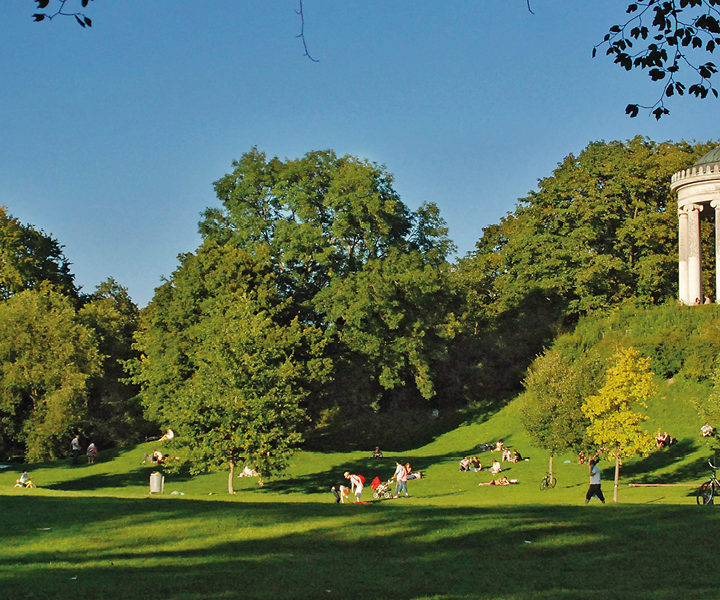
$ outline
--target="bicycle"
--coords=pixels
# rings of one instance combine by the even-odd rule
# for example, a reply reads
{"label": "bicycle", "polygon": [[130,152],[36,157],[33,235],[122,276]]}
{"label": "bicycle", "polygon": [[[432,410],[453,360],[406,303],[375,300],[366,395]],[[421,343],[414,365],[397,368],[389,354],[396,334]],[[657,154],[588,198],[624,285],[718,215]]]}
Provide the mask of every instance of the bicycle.
{"label": "bicycle", "polygon": [[544,490],[548,488],[554,488],[556,484],[556,479],[551,473],[547,473],[542,479],[540,483],[540,490]]}
{"label": "bicycle", "polygon": [[705,505],[714,504],[714,499],[716,496],[720,496],[720,481],[717,479],[716,472],[719,468],[712,464],[711,460],[707,461],[712,470],[712,473],[710,478],[700,486],[697,494],[696,499],[698,505]]}

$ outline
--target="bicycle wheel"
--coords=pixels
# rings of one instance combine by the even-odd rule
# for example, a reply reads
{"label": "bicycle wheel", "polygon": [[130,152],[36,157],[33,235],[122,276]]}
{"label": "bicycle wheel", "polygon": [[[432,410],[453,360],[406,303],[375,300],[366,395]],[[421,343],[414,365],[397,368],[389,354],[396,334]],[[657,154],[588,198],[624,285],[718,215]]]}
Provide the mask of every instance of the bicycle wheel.
{"label": "bicycle wheel", "polygon": [[556,484],[556,480],[557,481],[555,477],[553,477],[549,479],[548,485],[550,488],[554,488]]}
{"label": "bicycle wheel", "polygon": [[714,504],[714,498],[718,493],[718,485],[711,479],[702,484],[697,494],[696,499],[698,505],[707,505]]}

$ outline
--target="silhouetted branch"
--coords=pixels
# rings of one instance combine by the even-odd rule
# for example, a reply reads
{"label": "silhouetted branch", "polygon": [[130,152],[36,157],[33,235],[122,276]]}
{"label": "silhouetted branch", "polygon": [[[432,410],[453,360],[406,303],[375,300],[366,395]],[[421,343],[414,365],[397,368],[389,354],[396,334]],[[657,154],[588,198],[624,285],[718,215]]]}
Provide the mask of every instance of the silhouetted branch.
{"label": "silhouetted branch", "polygon": [[305,22],[304,23],[303,1],[299,0],[299,8],[295,12],[300,16],[301,24],[301,32],[295,37],[301,39],[303,45],[304,51],[304,56],[308,57],[311,61],[316,62],[320,62],[311,56],[308,49],[304,32]]}

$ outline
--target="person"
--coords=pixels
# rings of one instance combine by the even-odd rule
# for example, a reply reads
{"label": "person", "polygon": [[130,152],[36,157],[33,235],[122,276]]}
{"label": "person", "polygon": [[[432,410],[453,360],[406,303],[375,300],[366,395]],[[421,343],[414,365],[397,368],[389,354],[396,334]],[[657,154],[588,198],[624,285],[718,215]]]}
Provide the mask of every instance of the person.
{"label": "person", "polygon": [[16,487],[30,488],[34,486],[26,469],[16,481],[15,486]]}
{"label": "person", "polygon": [[98,450],[94,442],[91,442],[88,447],[86,452],[88,459],[88,464],[94,464],[96,458],[98,454]]}
{"label": "person", "polygon": [[79,435],[75,435],[71,442],[72,464],[78,464],[78,460],[81,449]]}
{"label": "person", "polygon": [[711,425],[710,427],[709,422],[705,422],[705,423],[701,428],[701,432],[703,437],[711,437],[715,434],[715,430]]}
{"label": "person", "polygon": [[383,458],[383,454],[378,445],[375,449],[371,457],[371,458],[376,459],[381,459]]}
{"label": "person", "polygon": [[478,457],[477,456],[473,456],[470,460],[470,466],[469,464],[470,469],[474,472],[478,472],[482,470],[482,465]]}
{"label": "person", "polygon": [[464,456],[459,463],[459,470],[462,471],[469,471],[471,466],[470,461],[467,456]]}
{"label": "person", "polygon": [[502,470],[500,462],[497,460],[493,460],[492,466],[490,468],[490,472],[494,474],[499,474]]}
{"label": "person", "polygon": [[583,463],[584,465],[587,459],[585,454],[583,450],[581,450],[578,454],[578,464],[582,465]]}
{"label": "person", "polygon": [[509,479],[503,476],[497,479],[494,479],[489,482],[482,482],[477,485],[482,486],[493,486],[491,485],[500,486],[505,486],[519,483],[517,479]]}
{"label": "person", "polygon": [[496,445],[493,451],[498,452],[502,452],[504,448],[504,441],[505,440],[501,439],[496,442]]}
{"label": "person", "polygon": [[411,467],[410,463],[406,463],[405,466],[406,471],[407,475],[407,480],[419,479],[423,477],[423,476],[422,472],[414,472]]}
{"label": "person", "polygon": [[362,493],[364,486],[364,476],[356,474],[351,474],[348,472],[344,473],[345,478],[349,480],[351,484],[351,492],[355,493],[356,499],[356,503],[359,503]]}
{"label": "person", "polygon": [[511,461],[515,464],[521,461],[522,457],[519,452],[515,448],[513,451],[513,455],[511,459]]}
{"label": "person", "polygon": [[704,298],[704,304],[710,304],[712,303],[711,298],[707,295],[705,295]]}
{"label": "person", "polygon": [[605,505],[605,498],[601,489],[601,477],[600,472],[597,466],[597,462],[594,458],[589,461],[590,468],[589,472],[590,476],[590,484],[586,496],[585,502],[587,505],[593,496],[597,497]]}
{"label": "person", "polygon": [[174,437],[174,433],[172,429],[171,428],[167,428],[166,432],[164,434],[160,439],[159,441],[162,442],[167,441],[171,441]]}
{"label": "person", "polygon": [[508,462],[511,460],[512,454],[510,449],[508,448],[503,448],[502,453],[502,461],[504,461]]}
{"label": "person", "polygon": [[396,486],[393,498],[398,498],[401,492],[405,494],[405,497],[409,497],[407,487],[408,473],[406,467],[400,461],[396,461],[396,468],[391,480],[396,480]]}

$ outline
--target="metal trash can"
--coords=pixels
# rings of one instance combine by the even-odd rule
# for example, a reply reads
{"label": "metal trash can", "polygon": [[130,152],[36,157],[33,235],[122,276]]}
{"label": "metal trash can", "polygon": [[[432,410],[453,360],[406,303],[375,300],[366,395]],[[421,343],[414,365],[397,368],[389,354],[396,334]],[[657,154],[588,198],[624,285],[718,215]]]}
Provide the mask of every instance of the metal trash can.
{"label": "metal trash can", "polygon": [[164,487],[164,476],[158,471],[151,473],[150,478],[150,493],[157,493],[162,494]]}

